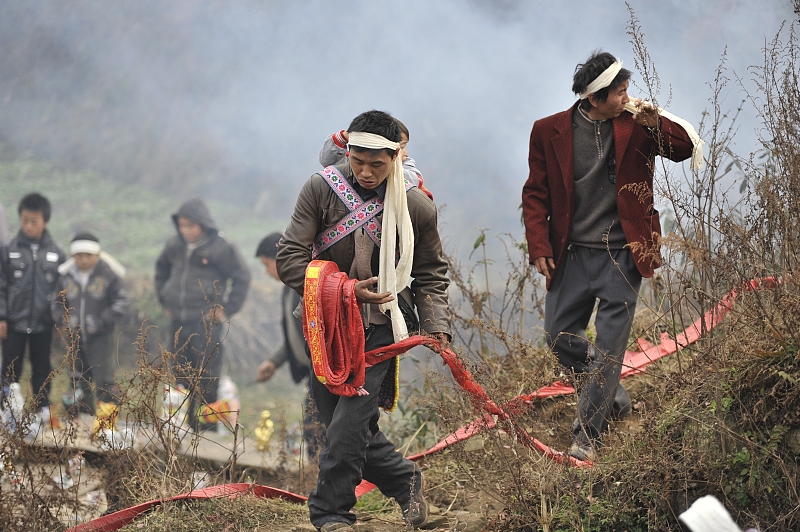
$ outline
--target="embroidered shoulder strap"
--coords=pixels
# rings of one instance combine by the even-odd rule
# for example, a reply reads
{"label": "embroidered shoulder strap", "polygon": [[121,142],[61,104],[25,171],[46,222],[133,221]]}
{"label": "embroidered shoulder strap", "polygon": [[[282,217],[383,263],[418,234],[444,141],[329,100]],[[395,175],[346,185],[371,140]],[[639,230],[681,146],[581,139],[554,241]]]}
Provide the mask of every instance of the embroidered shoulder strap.
{"label": "embroidered shoulder strap", "polygon": [[[317,235],[312,246],[312,259],[316,259],[321,253],[329,248],[357,229],[363,227],[375,244],[380,247],[381,239],[381,225],[377,216],[383,209],[383,203],[377,196],[365,202],[354,189],[348,180],[333,166],[328,166],[319,174],[337,195],[350,212],[333,226]],[[415,185],[405,181],[407,191]]]}

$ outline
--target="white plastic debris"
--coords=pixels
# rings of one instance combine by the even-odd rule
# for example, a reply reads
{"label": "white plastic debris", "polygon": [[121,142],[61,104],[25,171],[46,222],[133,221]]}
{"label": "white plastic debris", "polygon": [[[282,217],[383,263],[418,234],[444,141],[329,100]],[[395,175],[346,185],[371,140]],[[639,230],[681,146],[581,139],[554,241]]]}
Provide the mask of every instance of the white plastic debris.
{"label": "white plastic debris", "polygon": [[202,471],[196,471],[192,473],[192,490],[197,490],[202,489],[210,485],[210,476],[208,472]]}
{"label": "white plastic debris", "polygon": [[163,395],[161,419],[176,428],[185,428],[187,425],[187,417],[189,405],[189,400],[188,393],[182,385],[172,386],[165,384],[163,387]]}
{"label": "white plastic debris", "polygon": [[21,391],[19,383],[11,383],[10,385],[3,387],[3,400],[0,406],[0,421],[5,428],[10,432],[15,431],[22,418],[24,403],[24,398]]}
{"label": "white plastic debris", "polygon": [[741,530],[733,520],[723,504],[711,494],[698,499],[684,512],[679,516],[679,520],[683,522],[692,532],[741,532]]}
{"label": "white plastic debris", "polygon": [[81,453],[78,453],[68,460],[67,466],[67,470],[70,476],[74,479],[80,479],[84,467],[86,463],[85,459]]}
{"label": "white plastic debris", "polygon": [[53,480],[58,487],[64,490],[68,490],[74,486],[74,481],[71,476],[67,472],[63,470],[59,470],[52,476]]}
{"label": "white plastic debris", "polygon": [[133,445],[133,441],[123,433],[114,429],[103,428],[99,431],[97,436],[101,449],[105,451],[120,450],[130,449]]}
{"label": "white plastic debris", "polygon": [[221,435],[231,434],[235,429],[238,419],[238,414],[240,407],[240,402],[238,388],[229,376],[225,375],[220,378],[217,396],[219,403],[226,402],[228,411],[224,413],[225,419],[217,421],[217,433]]}

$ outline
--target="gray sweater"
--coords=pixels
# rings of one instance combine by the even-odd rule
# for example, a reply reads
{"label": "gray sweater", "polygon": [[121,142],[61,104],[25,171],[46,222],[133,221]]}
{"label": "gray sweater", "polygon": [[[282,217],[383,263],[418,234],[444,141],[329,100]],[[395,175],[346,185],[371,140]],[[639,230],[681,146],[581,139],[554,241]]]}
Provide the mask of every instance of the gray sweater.
{"label": "gray sweater", "polygon": [[573,115],[574,161],[574,197],[575,204],[574,219],[570,237],[570,243],[591,248],[609,249],[621,249],[628,243],[619,220],[617,205],[613,125],[611,120],[592,121],[577,108]]}

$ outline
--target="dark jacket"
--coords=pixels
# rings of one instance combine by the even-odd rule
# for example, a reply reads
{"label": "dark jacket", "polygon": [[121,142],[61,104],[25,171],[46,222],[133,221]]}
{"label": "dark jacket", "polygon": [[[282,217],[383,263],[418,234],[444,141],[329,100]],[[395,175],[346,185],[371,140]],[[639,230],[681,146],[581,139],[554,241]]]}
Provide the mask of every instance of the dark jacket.
{"label": "dark jacket", "polygon": [[128,306],[128,296],[124,288],[122,280],[103,260],[99,260],[96,266],[89,276],[85,291],[82,287],[78,275],[77,266],[72,266],[66,274],[62,275],[58,283],[52,307],[52,315],[56,324],[60,326],[64,323],[64,305],[69,310],[71,324],[80,326],[83,335],[96,336],[113,333],[114,326],[123,318]]}
{"label": "dark jacket", "polygon": [[10,330],[23,333],[38,333],[47,332],[53,325],[51,314],[51,304],[59,275],[58,268],[65,260],[64,251],[51,237],[48,231],[44,231],[39,241],[39,248],[35,254],[31,248],[31,241],[21,230],[0,252],[0,321],[7,321]]}
{"label": "dark jacket", "polygon": [[251,277],[249,270],[236,247],[219,232],[205,204],[199,198],[185,202],[172,217],[177,230],[179,217],[185,217],[203,226],[205,234],[193,250],[179,234],[169,240],[157,261],[155,278],[156,290],[160,302],[172,315],[173,319],[183,323],[200,319],[201,312],[208,311],[213,304],[217,303],[223,306],[227,315],[231,316],[241,309],[245,301]]}
{"label": "dark jacket", "polygon": [[[430,334],[444,333],[450,335],[450,317],[447,292],[449,281],[437,224],[437,212],[434,204],[427,195],[415,187],[407,191],[407,201],[415,238],[411,290],[422,330]],[[349,211],[345,205],[319,173],[311,176],[299,194],[292,218],[278,247],[277,268],[281,280],[299,293],[303,293],[306,267],[311,260],[311,245],[319,233],[337,224]],[[352,233],[321,253],[318,259],[336,262],[341,272],[349,272],[355,255],[355,241]],[[348,162],[335,166],[351,183],[355,180]]]}
{"label": "dark jacket", "polygon": [[284,285],[282,293],[282,320],[283,342],[270,359],[277,368],[288,361],[294,382],[298,383],[310,374],[310,360],[306,350],[306,343],[303,333],[301,321],[292,314],[300,302],[300,295],[289,287]]}
{"label": "dark jacket", "polygon": [[[650,277],[661,264],[660,245],[661,229],[658,211],[653,207],[653,188],[654,162],[657,155],[679,162],[691,157],[693,146],[690,138],[681,126],[661,116],[659,133],[655,134],[634,122],[631,113],[625,112],[613,120],[616,165],[617,171],[616,188],[619,219],[639,271],[645,278]],[[529,151],[529,176],[522,193],[522,204],[529,254],[531,263],[539,257],[552,257],[558,271],[568,245],[574,217],[574,150],[572,117],[578,103],[570,109],[535,122],[531,133]]]}

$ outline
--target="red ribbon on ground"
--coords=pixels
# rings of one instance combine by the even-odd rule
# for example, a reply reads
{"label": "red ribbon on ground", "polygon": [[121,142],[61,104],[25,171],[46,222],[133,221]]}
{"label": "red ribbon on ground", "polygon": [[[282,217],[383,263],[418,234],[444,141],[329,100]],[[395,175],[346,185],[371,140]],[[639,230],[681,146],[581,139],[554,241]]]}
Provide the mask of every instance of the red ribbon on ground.
{"label": "red ribbon on ground", "polygon": [[223,498],[221,497],[234,498],[249,494],[262,498],[279,498],[296,503],[305,503],[307,498],[299,495],[272,487],[254,484],[239,483],[214,486],[196,490],[165,499],[156,499],[113,513],[98,518],[70,529],[66,532],[110,532],[115,531],[130,523],[139,515],[165,502],[196,499]]}

